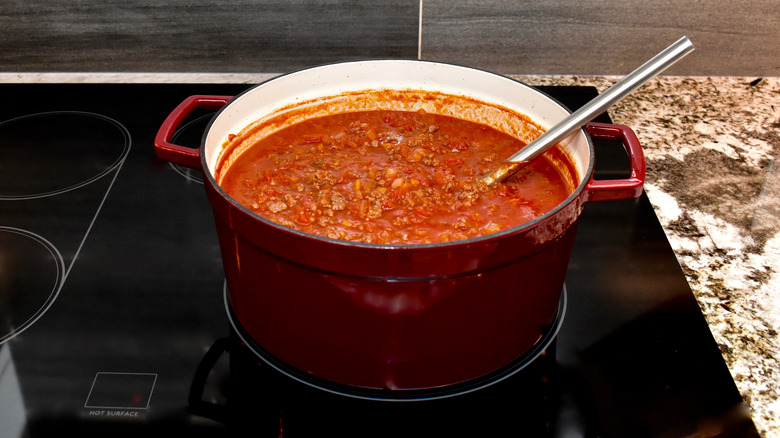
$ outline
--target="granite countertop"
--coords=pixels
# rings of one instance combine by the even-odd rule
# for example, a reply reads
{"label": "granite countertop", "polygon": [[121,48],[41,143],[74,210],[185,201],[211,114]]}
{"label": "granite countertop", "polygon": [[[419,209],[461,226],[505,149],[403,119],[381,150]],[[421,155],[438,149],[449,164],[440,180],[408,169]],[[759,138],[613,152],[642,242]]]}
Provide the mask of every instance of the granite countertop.
{"label": "granite countertop", "polygon": [[[609,111],[614,122],[632,127],[645,149],[647,164],[646,190],[740,392],[751,410],[754,421],[763,437],[780,437],[780,290],[780,177],[780,83],[780,78],[710,77],[679,77],[661,76],[647,83]],[[267,74],[92,74],[86,73],[68,74],[2,73],[0,82],[54,82],[257,83],[274,75]],[[592,85],[602,91],[620,78],[616,77],[534,76],[514,76],[530,85]]]}
{"label": "granite countertop", "polygon": [[[608,111],[614,122],[632,127],[644,148],[647,162],[647,176],[645,188],[740,392],[750,408],[757,427],[764,437],[780,437],[780,250],[780,90],[780,78],[708,77],[659,77],[649,82]],[[602,91],[620,78],[614,77],[523,77],[517,78],[532,85],[574,84],[593,85]]]}

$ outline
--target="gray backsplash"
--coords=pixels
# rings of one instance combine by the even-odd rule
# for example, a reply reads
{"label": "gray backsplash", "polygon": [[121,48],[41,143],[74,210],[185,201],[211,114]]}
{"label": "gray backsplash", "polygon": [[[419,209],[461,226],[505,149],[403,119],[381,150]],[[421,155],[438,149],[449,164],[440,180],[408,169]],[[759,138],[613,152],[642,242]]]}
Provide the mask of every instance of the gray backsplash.
{"label": "gray backsplash", "polygon": [[418,58],[463,64],[504,73],[531,74],[625,74],[681,36],[687,35],[698,49],[666,74],[702,75],[780,76],[780,13],[776,0],[682,0],[565,0],[529,1],[489,0],[468,1],[424,0],[420,27],[420,0],[297,0],[293,1],[187,0],[0,0],[0,72],[284,72],[324,63],[367,58]]}

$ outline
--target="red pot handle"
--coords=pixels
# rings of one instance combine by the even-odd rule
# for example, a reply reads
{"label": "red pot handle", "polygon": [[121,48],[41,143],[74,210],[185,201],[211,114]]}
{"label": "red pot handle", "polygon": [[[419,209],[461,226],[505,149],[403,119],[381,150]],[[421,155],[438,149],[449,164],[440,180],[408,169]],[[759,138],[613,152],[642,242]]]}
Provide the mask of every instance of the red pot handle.
{"label": "red pot handle", "polygon": [[594,180],[592,177],[585,189],[589,192],[589,201],[604,201],[636,198],[642,194],[646,171],[645,155],[636,135],[630,127],[620,125],[592,122],[586,125],[586,129],[593,139],[619,141],[625,146],[630,160],[631,170],[630,175],[627,179],[604,180]]}
{"label": "red pot handle", "polygon": [[197,109],[205,109],[216,110],[221,108],[231,100],[234,96],[202,95],[194,95],[187,98],[182,102],[170,113],[161,126],[155,138],[154,144],[155,154],[161,159],[196,169],[201,169],[200,149],[182,146],[171,143],[172,137],[185,119]]}

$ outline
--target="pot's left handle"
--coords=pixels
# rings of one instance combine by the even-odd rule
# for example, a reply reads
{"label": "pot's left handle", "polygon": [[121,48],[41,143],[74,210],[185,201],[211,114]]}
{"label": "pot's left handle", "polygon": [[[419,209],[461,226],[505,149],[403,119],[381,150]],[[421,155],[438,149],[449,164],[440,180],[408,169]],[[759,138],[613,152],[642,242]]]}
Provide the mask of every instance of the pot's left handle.
{"label": "pot's left handle", "polygon": [[198,109],[218,110],[230,101],[234,96],[204,95],[194,95],[185,99],[170,113],[161,126],[155,138],[154,144],[155,154],[161,159],[196,169],[201,169],[200,150],[171,143],[174,134],[188,116]]}

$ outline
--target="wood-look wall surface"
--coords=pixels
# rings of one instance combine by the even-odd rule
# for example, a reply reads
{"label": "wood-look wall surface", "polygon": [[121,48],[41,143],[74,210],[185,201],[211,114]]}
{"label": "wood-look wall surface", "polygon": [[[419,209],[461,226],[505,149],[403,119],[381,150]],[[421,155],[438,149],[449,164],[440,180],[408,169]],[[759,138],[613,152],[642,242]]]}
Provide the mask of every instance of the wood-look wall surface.
{"label": "wood-look wall surface", "polygon": [[418,58],[463,64],[504,73],[529,74],[624,74],[684,34],[692,40],[698,50],[666,73],[679,75],[780,76],[780,9],[776,0],[552,0],[541,1],[479,0],[470,1],[436,0],[421,0],[253,0],[0,0],[0,72],[283,72],[324,63],[371,58]]}

